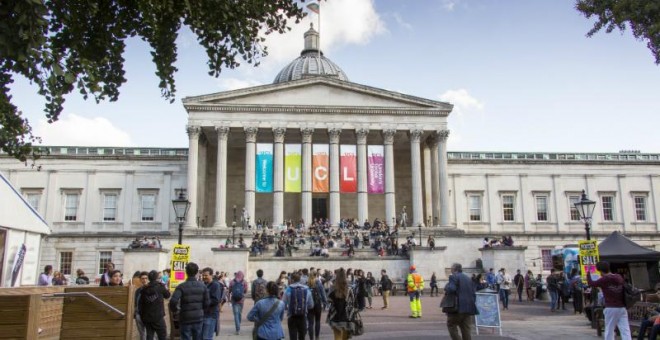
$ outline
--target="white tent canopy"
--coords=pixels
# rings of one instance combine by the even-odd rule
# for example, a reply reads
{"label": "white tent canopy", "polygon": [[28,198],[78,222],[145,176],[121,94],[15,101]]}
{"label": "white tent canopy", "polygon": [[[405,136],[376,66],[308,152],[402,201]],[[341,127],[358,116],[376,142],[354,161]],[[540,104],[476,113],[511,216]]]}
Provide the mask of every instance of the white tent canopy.
{"label": "white tent canopy", "polygon": [[45,220],[40,216],[24,198],[9,182],[0,172],[0,227],[16,230],[20,230],[32,233],[43,234],[50,234],[51,231]]}

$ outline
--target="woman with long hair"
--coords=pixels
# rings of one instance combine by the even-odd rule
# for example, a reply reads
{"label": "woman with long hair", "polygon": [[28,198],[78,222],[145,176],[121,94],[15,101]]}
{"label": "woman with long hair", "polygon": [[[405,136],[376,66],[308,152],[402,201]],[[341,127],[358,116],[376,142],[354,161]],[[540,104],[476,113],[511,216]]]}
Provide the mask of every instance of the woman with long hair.
{"label": "woman with long hair", "polygon": [[286,271],[281,271],[280,275],[276,282],[278,286],[279,290],[279,298],[282,298],[282,296],[287,287],[288,287],[289,283],[288,277]]}
{"label": "woman with long hair", "polygon": [[342,268],[337,270],[333,291],[329,293],[329,300],[331,304],[327,320],[333,331],[335,340],[346,340],[350,337],[351,321],[349,317],[353,310],[354,306],[354,300],[352,292],[347,282],[346,271]]}
{"label": "woman with long hair", "polygon": [[313,297],[314,307],[308,310],[307,322],[307,327],[310,340],[319,339],[321,323],[321,315],[325,305],[328,303],[323,285],[316,271],[311,271],[308,280],[308,285]]}

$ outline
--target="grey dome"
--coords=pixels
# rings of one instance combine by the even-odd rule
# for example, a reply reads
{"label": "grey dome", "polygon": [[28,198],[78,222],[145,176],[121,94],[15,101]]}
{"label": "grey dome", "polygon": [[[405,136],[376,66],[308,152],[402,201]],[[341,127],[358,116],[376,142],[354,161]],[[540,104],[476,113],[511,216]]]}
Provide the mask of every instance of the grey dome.
{"label": "grey dome", "polygon": [[323,53],[319,51],[319,34],[311,27],[305,34],[305,47],[300,56],[283,68],[278,74],[273,82],[274,84],[311,77],[322,76],[337,78],[338,80],[348,81],[348,78],[342,69],[329,59],[323,56]]}

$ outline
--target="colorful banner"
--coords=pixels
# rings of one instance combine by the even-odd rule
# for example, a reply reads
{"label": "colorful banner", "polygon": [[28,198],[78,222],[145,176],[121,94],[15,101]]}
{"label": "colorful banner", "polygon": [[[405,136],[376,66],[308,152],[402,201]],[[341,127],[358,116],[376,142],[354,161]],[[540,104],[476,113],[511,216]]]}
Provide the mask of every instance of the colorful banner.
{"label": "colorful banner", "polygon": [[587,284],[587,272],[590,272],[592,280],[597,280],[600,276],[600,272],[598,272],[596,268],[596,264],[599,260],[599,254],[597,242],[596,240],[580,240],[578,242],[580,267],[583,283]]}
{"label": "colorful banner", "polygon": [[356,145],[340,145],[340,193],[353,193],[357,192],[357,172]]}
{"label": "colorful banner", "polygon": [[301,170],[302,163],[301,154],[301,144],[285,144],[285,155],[284,157],[285,161],[284,170],[285,174],[284,191],[297,193],[301,192]]}
{"label": "colorful banner", "polygon": [[16,254],[14,261],[12,270],[11,283],[10,287],[14,287],[18,278],[21,268],[24,262],[27,249],[25,244],[22,244],[17,253]]}
{"label": "colorful banner", "polygon": [[368,194],[384,194],[384,145],[367,145],[367,152],[368,160],[367,158],[368,182]]}
{"label": "colorful banner", "polygon": [[173,292],[179,284],[186,280],[186,276],[185,267],[190,260],[190,245],[175,244],[173,250],[171,258],[171,275],[169,281],[169,289]]}
{"label": "colorful banner", "polygon": [[317,193],[329,193],[329,158],[328,160],[329,145],[325,144],[313,144],[312,161],[312,192]]}
{"label": "colorful banner", "polygon": [[258,193],[268,193],[273,192],[273,144],[256,144],[256,153],[255,190]]}

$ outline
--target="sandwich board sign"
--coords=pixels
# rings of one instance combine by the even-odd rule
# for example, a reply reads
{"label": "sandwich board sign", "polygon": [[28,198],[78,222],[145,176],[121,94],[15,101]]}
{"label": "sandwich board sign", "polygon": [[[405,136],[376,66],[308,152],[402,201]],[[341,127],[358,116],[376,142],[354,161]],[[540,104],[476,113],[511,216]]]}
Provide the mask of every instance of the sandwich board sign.
{"label": "sandwich board sign", "polygon": [[171,259],[171,275],[169,280],[170,286],[170,290],[173,292],[179,284],[186,280],[186,275],[185,268],[189,261],[190,263],[190,245],[176,244],[173,249]]}
{"label": "sandwich board sign", "polygon": [[499,305],[499,297],[497,293],[493,291],[488,292],[488,290],[482,290],[476,294],[476,304],[479,314],[475,315],[475,322],[477,335],[479,335],[479,327],[494,328],[500,329],[499,330],[500,337],[502,334],[502,329]]}

